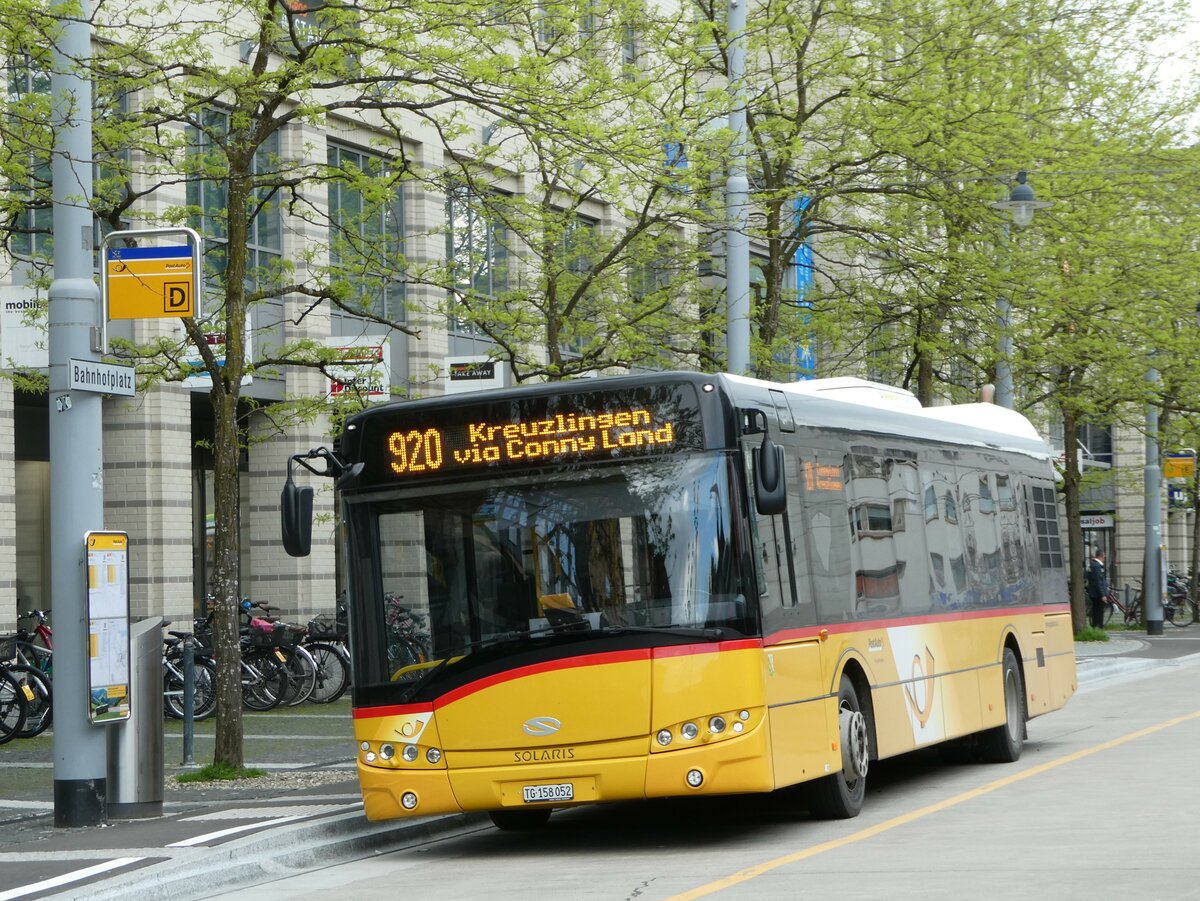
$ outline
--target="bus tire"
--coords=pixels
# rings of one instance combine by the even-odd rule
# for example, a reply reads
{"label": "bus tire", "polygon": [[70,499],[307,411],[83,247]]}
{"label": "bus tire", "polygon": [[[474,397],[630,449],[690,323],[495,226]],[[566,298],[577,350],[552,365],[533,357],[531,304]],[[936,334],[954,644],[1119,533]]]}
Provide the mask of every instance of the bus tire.
{"label": "bus tire", "polygon": [[842,770],[814,781],[809,788],[809,810],[813,816],[826,819],[846,819],[855,817],[861,812],[865,797],[866,777],[869,764],[869,739],[870,725],[849,675],[842,674],[838,695],[839,723],[839,744],[842,754]]}
{"label": "bus tire", "polygon": [[985,762],[1008,763],[1017,761],[1021,756],[1025,734],[1026,702],[1022,675],[1016,655],[1011,648],[1006,647],[1003,655],[1002,674],[1004,691],[1005,723],[981,733],[980,740],[981,757]]}
{"label": "bus tire", "polygon": [[551,815],[551,808],[515,809],[506,809],[489,811],[489,815],[495,827],[504,831],[517,831],[539,829],[546,825]]}

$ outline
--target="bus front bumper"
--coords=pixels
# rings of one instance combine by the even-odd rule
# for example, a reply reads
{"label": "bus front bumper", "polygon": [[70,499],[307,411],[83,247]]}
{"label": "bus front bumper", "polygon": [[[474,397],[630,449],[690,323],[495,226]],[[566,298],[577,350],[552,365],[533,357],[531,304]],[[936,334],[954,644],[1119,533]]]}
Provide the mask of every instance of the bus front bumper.
{"label": "bus front bumper", "polygon": [[[700,794],[760,793],[774,789],[768,729],[765,723],[738,739],[630,757],[547,763],[535,765],[404,770],[371,766],[359,759],[358,770],[366,815],[372,821],[452,812],[483,811],[514,807],[561,807],[576,804]],[[526,798],[541,793],[553,795],[557,800],[529,802]]]}

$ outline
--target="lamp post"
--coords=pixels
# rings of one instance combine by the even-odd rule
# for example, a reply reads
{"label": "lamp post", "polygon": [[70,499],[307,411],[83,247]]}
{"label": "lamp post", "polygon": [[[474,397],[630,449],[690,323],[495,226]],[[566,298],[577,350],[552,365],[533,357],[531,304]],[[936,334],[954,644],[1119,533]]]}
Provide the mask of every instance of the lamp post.
{"label": "lamp post", "polygon": [[727,369],[730,373],[745,374],[750,364],[750,317],[748,207],[749,188],[746,153],[747,123],[744,79],[745,75],[745,36],[748,0],[728,0],[727,25],[729,34],[728,67],[729,92],[732,102],[728,123],[733,134],[732,154],[729,165],[725,196],[726,212]]}
{"label": "lamp post", "polygon": [[[995,399],[996,404],[1010,409],[1014,408],[1013,383],[1011,365],[1012,349],[1011,326],[1011,303],[1004,294],[997,296],[998,355],[995,380],[996,384]],[[1008,199],[992,202],[991,207],[1011,213],[1013,225],[1024,227],[1031,223],[1037,210],[1051,207],[1053,202],[1037,200],[1033,190],[1027,183],[1027,172],[1023,170],[1017,173],[1015,183],[1011,186]],[[1006,222],[1004,232],[1006,245],[1010,229]]]}

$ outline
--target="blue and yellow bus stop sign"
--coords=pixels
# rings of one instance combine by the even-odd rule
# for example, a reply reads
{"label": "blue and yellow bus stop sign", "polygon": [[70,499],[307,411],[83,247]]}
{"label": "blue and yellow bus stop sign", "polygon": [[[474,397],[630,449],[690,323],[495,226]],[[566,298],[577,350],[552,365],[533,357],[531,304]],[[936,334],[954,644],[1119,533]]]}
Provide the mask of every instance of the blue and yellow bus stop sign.
{"label": "blue and yellow bus stop sign", "polygon": [[130,319],[195,316],[195,282],[193,248],[186,244],[148,247],[108,247],[105,274],[107,281],[108,319]]}

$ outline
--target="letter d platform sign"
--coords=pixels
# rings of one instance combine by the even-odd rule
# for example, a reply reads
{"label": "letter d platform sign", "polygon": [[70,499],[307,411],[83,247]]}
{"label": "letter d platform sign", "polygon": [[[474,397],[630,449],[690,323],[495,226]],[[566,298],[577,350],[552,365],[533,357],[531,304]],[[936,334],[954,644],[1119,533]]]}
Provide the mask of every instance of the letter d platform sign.
{"label": "letter d platform sign", "polygon": [[[167,229],[112,232],[106,237],[104,243],[103,299],[109,320],[126,319],[185,317],[197,315],[198,274],[200,269],[200,237],[191,229]],[[175,237],[187,236],[188,244],[150,244],[151,240]],[[137,246],[111,246],[110,242],[136,242]]]}

